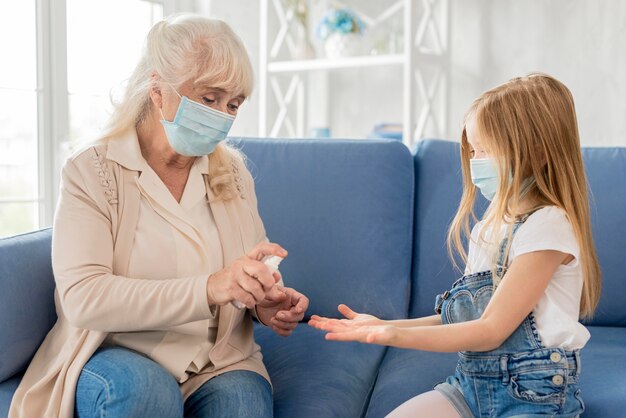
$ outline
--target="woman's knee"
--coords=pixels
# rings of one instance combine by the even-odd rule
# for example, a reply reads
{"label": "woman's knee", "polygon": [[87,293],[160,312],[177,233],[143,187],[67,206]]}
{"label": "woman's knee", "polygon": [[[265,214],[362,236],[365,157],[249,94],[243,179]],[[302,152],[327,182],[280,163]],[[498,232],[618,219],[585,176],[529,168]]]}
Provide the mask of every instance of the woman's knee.
{"label": "woman's knee", "polygon": [[219,411],[227,416],[250,417],[271,417],[273,412],[272,390],[268,381],[259,374],[249,371],[231,371],[218,376],[207,382],[189,397],[185,403],[185,415],[191,417],[220,416]]}
{"label": "woman's knee", "polygon": [[99,416],[105,411],[107,416],[114,417],[141,417],[148,416],[183,417],[183,403],[179,387],[173,376],[155,362],[133,351],[115,347],[98,350],[84,367],[79,378],[76,393],[76,415],[81,418]]}

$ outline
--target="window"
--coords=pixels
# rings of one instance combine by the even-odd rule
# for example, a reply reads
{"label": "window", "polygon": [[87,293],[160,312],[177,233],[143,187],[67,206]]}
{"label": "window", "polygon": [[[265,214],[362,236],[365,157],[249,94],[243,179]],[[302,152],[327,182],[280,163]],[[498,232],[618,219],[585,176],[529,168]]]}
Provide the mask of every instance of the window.
{"label": "window", "polygon": [[83,140],[93,137],[99,133],[112,109],[110,97],[120,90],[122,82],[129,77],[138,60],[145,36],[152,25],[163,18],[163,6],[140,0],[105,0],[101,1],[67,0],[67,72],[69,99],[70,147],[74,147]]}
{"label": "window", "polygon": [[81,141],[93,138],[104,125],[111,110],[110,95],[120,90],[122,82],[128,78],[138,59],[145,35],[150,27],[165,15],[174,11],[173,0],[22,0],[11,2],[10,18],[0,25],[0,48],[9,65],[0,65],[0,237],[21,233],[51,224],[58,193],[59,172],[66,157]]}
{"label": "window", "polygon": [[[0,41],[2,45],[3,63],[0,67],[0,236],[12,234],[32,229],[38,226],[40,195],[38,188],[38,177],[39,173],[37,147],[37,99],[38,95],[36,65],[37,61],[36,36],[35,1],[16,1],[11,4],[11,19],[5,19],[0,28]],[[5,65],[8,61],[12,65]]]}

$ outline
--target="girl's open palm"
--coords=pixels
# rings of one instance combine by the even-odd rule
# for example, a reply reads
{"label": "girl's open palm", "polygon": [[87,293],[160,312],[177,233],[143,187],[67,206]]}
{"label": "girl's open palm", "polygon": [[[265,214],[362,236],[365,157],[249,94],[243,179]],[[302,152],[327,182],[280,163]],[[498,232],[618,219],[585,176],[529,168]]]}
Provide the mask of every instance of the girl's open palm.
{"label": "girl's open palm", "polygon": [[323,329],[316,325],[332,321],[338,321],[346,323],[357,323],[360,325],[380,325],[385,322],[372,315],[355,312],[345,304],[340,304],[338,307],[339,312],[347,319],[338,319],[323,317],[316,315],[312,315],[308,325],[310,325],[320,329]]}
{"label": "girl's open palm", "polygon": [[341,341],[356,341],[364,343],[388,345],[395,333],[395,327],[388,325],[384,325],[383,321],[372,315],[359,313],[355,312],[346,305],[342,304],[338,308],[339,312],[347,319],[338,319],[323,317],[317,315],[313,315],[308,323],[312,327],[328,332],[325,338],[328,340]]}

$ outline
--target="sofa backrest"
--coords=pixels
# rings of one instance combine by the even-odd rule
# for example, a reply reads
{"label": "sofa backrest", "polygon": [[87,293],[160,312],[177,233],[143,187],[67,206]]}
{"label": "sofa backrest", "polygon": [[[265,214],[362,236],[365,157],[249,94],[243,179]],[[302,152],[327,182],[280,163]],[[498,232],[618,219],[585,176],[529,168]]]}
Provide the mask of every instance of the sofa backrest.
{"label": "sofa backrest", "polygon": [[[414,153],[416,180],[416,191],[412,282],[410,316],[432,315],[435,295],[448,288],[459,275],[452,267],[447,254],[446,239],[447,228],[456,210],[462,191],[459,151],[458,143],[439,140],[424,140],[419,143]],[[583,148],[583,156],[591,192],[591,214],[594,239],[603,275],[603,289],[600,303],[594,317],[589,323],[595,325],[626,326],[626,305],[623,300],[626,290],[622,261],[626,247],[626,148]],[[479,196],[477,214],[483,211],[487,201]]]}
{"label": "sofa backrest", "polygon": [[600,302],[594,316],[589,323],[593,325],[620,326],[626,326],[626,304],[624,299],[626,295],[626,275],[623,262],[626,254],[626,148],[583,148],[583,156],[590,189],[590,201],[593,235],[602,273],[603,286]]}
{"label": "sofa backrest", "polygon": [[434,315],[435,296],[449,287],[460,273],[454,269],[448,256],[446,241],[447,229],[456,211],[462,192],[459,152],[458,143],[439,140],[421,140],[414,149],[415,185],[415,210],[411,301],[408,316],[415,317]]}
{"label": "sofa backrest", "polygon": [[247,139],[239,142],[255,180],[260,213],[270,239],[284,246],[289,252],[288,258],[281,264],[280,269],[287,284],[306,294],[310,299],[309,313],[337,317],[337,305],[344,302],[354,309],[368,312],[386,318],[402,318],[407,316],[411,257],[413,209],[413,162],[409,150],[398,141],[279,140]]}
{"label": "sofa backrest", "polygon": [[0,382],[5,381],[25,368],[56,320],[56,314],[54,304],[54,282],[51,266],[51,228],[0,240]]}

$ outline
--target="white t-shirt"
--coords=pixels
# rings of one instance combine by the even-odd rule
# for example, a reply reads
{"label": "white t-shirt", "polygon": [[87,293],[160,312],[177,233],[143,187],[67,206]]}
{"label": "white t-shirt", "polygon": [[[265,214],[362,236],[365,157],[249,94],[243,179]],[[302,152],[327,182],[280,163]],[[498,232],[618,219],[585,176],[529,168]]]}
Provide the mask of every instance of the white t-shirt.
{"label": "white t-shirt", "polygon": [[[561,347],[567,350],[581,349],[591,336],[588,330],[578,321],[580,302],[583,284],[583,276],[579,261],[580,250],[571,225],[562,209],[555,207],[545,207],[535,212],[518,229],[511,244],[509,255],[509,266],[518,255],[543,250],[554,250],[569,254],[576,258],[569,263],[558,267],[539,302],[533,309],[537,328],[542,344],[546,347]],[[480,222],[472,229],[472,239],[469,247],[467,264],[465,273],[469,274],[493,269],[494,247],[477,239],[484,223]],[[500,237],[504,236],[507,226],[503,224]],[[489,232],[485,235],[489,239]]]}

